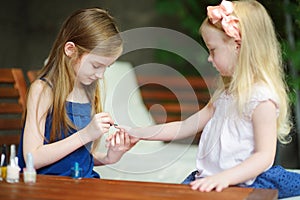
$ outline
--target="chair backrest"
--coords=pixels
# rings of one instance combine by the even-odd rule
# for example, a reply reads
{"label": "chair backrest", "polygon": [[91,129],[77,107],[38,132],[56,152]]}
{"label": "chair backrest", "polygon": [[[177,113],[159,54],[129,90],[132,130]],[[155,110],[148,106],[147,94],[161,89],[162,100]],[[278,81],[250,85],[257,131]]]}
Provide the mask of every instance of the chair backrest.
{"label": "chair backrest", "polygon": [[25,108],[26,104],[26,97],[27,87],[26,83],[22,69],[18,68],[0,68],[0,144],[8,144],[6,145],[15,144],[19,144],[20,136],[22,125],[22,114]]}
{"label": "chair backrest", "polygon": [[31,83],[37,78],[38,74],[39,71],[37,70],[28,70],[27,72],[27,76],[30,83]]}

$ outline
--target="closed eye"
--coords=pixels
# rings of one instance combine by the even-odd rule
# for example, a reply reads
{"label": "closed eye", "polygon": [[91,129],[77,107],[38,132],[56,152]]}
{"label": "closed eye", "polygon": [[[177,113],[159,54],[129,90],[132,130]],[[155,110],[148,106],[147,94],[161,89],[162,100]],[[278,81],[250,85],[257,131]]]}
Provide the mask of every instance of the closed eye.
{"label": "closed eye", "polygon": [[92,66],[96,69],[102,68],[107,66],[101,65],[94,65]]}

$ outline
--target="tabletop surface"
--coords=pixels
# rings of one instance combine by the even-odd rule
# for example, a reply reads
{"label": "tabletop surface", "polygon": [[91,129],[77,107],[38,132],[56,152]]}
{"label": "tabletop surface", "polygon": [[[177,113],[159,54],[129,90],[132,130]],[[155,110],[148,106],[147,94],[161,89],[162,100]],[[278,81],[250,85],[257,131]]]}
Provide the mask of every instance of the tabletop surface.
{"label": "tabletop surface", "polygon": [[204,199],[215,200],[219,199],[224,200],[238,200],[242,199],[253,200],[272,200],[277,199],[278,194],[276,190],[268,190],[247,188],[231,187],[226,189],[221,192],[210,192],[206,193],[191,190],[188,185],[146,182],[114,180],[98,179],[73,179],[69,177],[42,175],[37,175],[37,182],[33,184],[25,184],[21,178],[20,183],[8,183],[4,181],[0,182],[0,199],[20,199],[24,200],[29,199],[75,199],[106,199],[111,200],[125,199],[136,200],[146,199],[157,200],[168,199],[172,200],[181,199],[186,199],[191,200],[195,199],[199,200]]}

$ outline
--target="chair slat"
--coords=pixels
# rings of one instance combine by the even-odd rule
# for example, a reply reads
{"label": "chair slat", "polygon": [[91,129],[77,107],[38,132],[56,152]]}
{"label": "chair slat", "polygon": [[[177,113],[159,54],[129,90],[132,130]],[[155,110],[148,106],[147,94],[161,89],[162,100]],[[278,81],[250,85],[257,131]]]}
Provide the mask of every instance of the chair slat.
{"label": "chair slat", "polygon": [[23,110],[22,105],[15,103],[0,103],[0,114],[18,114],[23,112]]}
{"label": "chair slat", "polygon": [[27,87],[25,79],[23,73],[21,69],[13,68],[12,70],[12,74],[14,78],[15,82],[15,87],[19,92],[20,96],[19,100],[24,110],[26,106],[26,99]]}
{"label": "chair slat", "polygon": [[10,87],[4,87],[2,88],[1,86],[0,91],[0,98],[19,98],[20,95],[19,94],[18,90],[14,88]]}
{"label": "chair slat", "polygon": [[27,76],[30,82],[31,83],[38,77],[39,71],[40,70],[31,70],[27,71]]}
{"label": "chair slat", "polygon": [[22,128],[21,119],[22,118],[14,118],[12,119],[0,119],[0,130],[20,130]]}
{"label": "chair slat", "polygon": [[163,104],[158,104],[162,106],[161,108],[159,105],[159,107],[148,104],[147,103],[147,108],[152,110],[151,111],[151,112],[155,112],[159,113],[163,112],[163,110],[169,114],[173,113],[176,114],[180,115],[181,114],[188,113],[190,114],[199,111],[200,105],[196,104],[189,104],[191,105],[185,104],[182,105],[175,103],[170,104],[172,103],[165,104],[161,103]]}
{"label": "chair slat", "polygon": [[1,68],[0,71],[0,131],[1,129],[0,136],[0,144],[8,144],[6,145],[14,144],[18,145],[20,138],[22,126],[21,122],[22,120],[22,112],[24,111],[26,103],[26,98],[27,86],[22,69],[18,68]]}
{"label": "chair slat", "polygon": [[184,92],[184,91],[176,93],[177,95],[177,96],[174,94],[170,92],[161,90],[153,91],[145,90],[141,90],[141,93],[144,99],[148,101],[158,100],[163,101],[179,101],[181,100],[185,102],[201,101],[201,102],[205,101],[206,102],[208,101],[210,97],[209,93],[204,91],[200,93],[199,92],[195,93],[189,92]]}
{"label": "chair slat", "polygon": [[173,88],[184,88],[191,87],[195,89],[200,88],[207,88],[206,80],[208,84],[210,84],[216,80],[213,78],[208,78],[204,79],[201,77],[194,76],[183,77],[181,78],[173,76],[166,76],[146,75],[138,75],[137,78],[139,85],[152,84],[156,84],[164,86],[170,86]]}
{"label": "chair slat", "polygon": [[9,145],[14,144],[18,145],[20,141],[20,134],[6,134],[4,135],[0,135],[0,145],[4,144]]}
{"label": "chair slat", "polygon": [[4,69],[0,69],[0,83],[14,83],[15,81],[11,71],[13,69],[7,68],[2,68]]}

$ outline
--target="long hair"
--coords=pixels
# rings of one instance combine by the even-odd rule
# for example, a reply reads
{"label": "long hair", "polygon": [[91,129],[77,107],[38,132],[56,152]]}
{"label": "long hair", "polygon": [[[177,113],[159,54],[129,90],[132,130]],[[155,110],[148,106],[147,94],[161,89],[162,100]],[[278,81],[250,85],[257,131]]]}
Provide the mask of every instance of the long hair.
{"label": "long hair", "polygon": [[[279,101],[279,115],[277,119],[278,140],[284,143],[289,141],[287,139],[291,128],[289,99],[287,94],[288,88],[285,82],[284,71],[282,60],[282,54],[280,45],[277,39],[273,22],[271,18],[263,6],[258,2],[254,0],[246,0],[244,1],[233,1],[234,7],[232,15],[236,16],[239,20],[238,24],[241,36],[241,45],[237,64],[235,68],[233,76],[230,78],[222,77],[218,89],[212,99],[216,99],[226,88],[232,94],[237,97],[238,110],[241,114],[246,103],[249,101],[254,83],[263,83],[268,86],[270,90],[277,94]],[[220,24],[211,24],[207,18],[200,27],[200,31],[207,26],[212,26],[225,33]]]}
{"label": "long hair", "polygon": [[[112,56],[116,55],[122,51],[122,40],[114,20],[107,12],[99,8],[89,8],[76,11],[65,20],[55,41],[48,57],[48,60],[46,64],[39,73],[39,78],[44,77],[52,84],[53,98],[53,103],[51,108],[48,110],[52,112],[53,117],[50,141],[54,141],[58,137],[59,137],[62,131],[65,133],[71,128],[76,128],[67,115],[65,105],[67,97],[73,89],[76,77],[72,64],[77,59],[81,57],[85,53],[96,53],[102,56]],[[100,95],[100,87],[98,81],[96,81],[86,88],[87,95],[92,105],[92,111],[91,115],[102,111],[102,107]],[[71,58],[66,55],[64,51],[65,44],[70,41],[74,43],[77,49],[76,56]]]}

